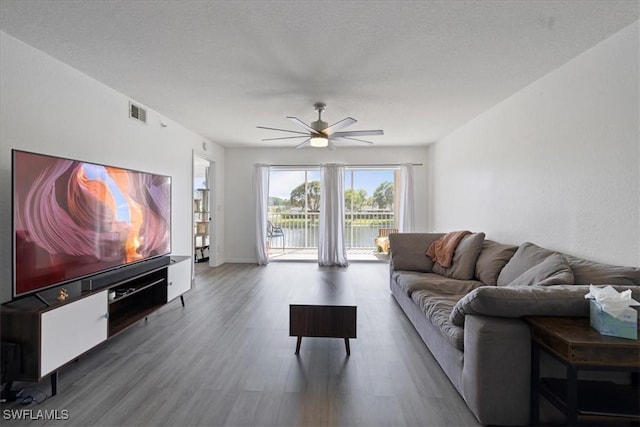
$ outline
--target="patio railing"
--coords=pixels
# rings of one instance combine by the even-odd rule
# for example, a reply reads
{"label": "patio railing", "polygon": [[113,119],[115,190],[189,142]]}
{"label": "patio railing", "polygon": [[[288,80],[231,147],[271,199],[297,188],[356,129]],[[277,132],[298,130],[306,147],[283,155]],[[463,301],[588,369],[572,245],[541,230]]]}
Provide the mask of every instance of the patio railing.
{"label": "patio railing", "polygon": [[[348,212],[345,216],[345,244],[347,249],[364,248],[375,248],[374,242],[380,228],[394,228],[394,212],[385,211],[383,212]],[[289,248],[317,248],[318,240],[319,212],[286,213],[272,212],[267,215],[274,226],[282,228],[285,236],[284,247]],[[270,244],[274,247],[282,247],[282,238],[278,237]]]}

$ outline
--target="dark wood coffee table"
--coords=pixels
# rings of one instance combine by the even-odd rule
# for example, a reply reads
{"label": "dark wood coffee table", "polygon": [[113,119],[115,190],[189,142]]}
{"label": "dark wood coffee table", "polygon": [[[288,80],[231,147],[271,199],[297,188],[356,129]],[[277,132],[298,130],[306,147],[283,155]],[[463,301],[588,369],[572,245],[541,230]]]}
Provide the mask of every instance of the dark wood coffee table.
{"label": "dark wood coffee table", "polygon": [[297,341],[295,354],[299,354],[302,337],[312,337],[343,338],[345,342],[346,354],[350,355],[349,338],[356,338],[357,320],[357,308],[351,287],[342,283],[323,282],[311,284],[300,284],[290,306],[290,336],[297,336]]}

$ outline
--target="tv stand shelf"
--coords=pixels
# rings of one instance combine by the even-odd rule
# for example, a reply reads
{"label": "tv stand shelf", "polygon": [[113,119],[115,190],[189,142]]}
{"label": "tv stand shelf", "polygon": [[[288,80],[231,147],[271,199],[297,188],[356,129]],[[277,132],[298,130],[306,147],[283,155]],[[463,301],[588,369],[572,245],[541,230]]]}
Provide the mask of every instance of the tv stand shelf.
{"label": "tv stand shelf", "polygon": [[124,316],[120,316],[113,320],[110,316],[109,323],[109,332],[108,337],[111,337],[124,330],[136,322],[146,317],[154,312],[163,305],[154,305],[146,308],[140,311],[136,311],[134,315]]}
{"label": "tv stand shelf", "polygon": [[[145,284],[141,286],[133,288],[128,288],[124,287],[115,289],[116,294],[114,300],[109,301],[109,304],[113,304],[119,302],[124,299],[133,296],[133,295],[146,289],[159,283],[162,283],[162,280],[158,280],[153,282]],[[127,288],[120,293],[119,294],[119,289]]]}
{"label": "tv stand shelf", "polygon": [[[138,264],[127,273],[126,268],[116,274],[97,278],[96,283],[100,283],[99,289],[85,290],[79,282],[65,285],[71,295],[64,301],[55,300],[58,288],[43,292],[49,306],[45,307],[40,300],[33,298],[24,298],[2,305],[1,318],[2,340],[20,344],[23,356],[21,371],[13,377],[18,381],[39,381],[47,375],[51,375],[52,395],[56,394],[57,374],[58,369],[153,313],[171,300],[179,296],[184,306],[182,295],[191,288],[191,256],[171,258],[167,257],[162,266],[152,263],[146,271]],[[120,295],[110,299],[109,294],[113,292]]]}
{"label": "tv stand shelf", "polygon": [[152,270],[146,274],[138,275],[134,279],[126,280],[115,285],[109,286],[109,291],[117,293],[115,297],[108,305],[108,337],[111,337],[120,332],[139,320],[146,317],[153,312],[167,303],[167,267],[158,269]]}

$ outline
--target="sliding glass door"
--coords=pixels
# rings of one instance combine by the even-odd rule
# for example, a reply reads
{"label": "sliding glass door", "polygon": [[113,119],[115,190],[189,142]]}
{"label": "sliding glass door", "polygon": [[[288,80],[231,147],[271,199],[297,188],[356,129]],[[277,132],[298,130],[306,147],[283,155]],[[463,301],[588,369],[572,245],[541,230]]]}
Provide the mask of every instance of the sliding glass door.
{"label": "sliding glass door", "polygon": [[[320,168],[280,168],[272,167],[270,171],[269,184],[268,228],[276,231],[268,234],[267,238],[270,258],[301,259],[317,259],[319,214],[320,202]],[[347,167],[345,173],[345,244],[348,256],[357,253],[361,260],[363,255],[369,254],[375,260],[375,239],[378,235],[380,228],[394,228],[396,217],[395,210],[397,205],[396,198],[399,180],[396,168],[363,168]]]}
{"label": "sliding glass door", "polygon": [[376,239],[380,228],[395,228],[395,203],[396,187],[396,171],[392,169],[358,169],[352,168],[345,171],[345,232],[347,249],[374,249]]}
{"label": "sliding glass door", "polygon": [[269,237],[270,255],[280,255],[280,251],[275,248],[282,248],[282,253],[300,253],[306,258],[316,258],[317,253],[320,198],[320,169],[271,169],[269,183],[269,197],[268,220],[271,226],[281,230],[282,236],[273,236]]}

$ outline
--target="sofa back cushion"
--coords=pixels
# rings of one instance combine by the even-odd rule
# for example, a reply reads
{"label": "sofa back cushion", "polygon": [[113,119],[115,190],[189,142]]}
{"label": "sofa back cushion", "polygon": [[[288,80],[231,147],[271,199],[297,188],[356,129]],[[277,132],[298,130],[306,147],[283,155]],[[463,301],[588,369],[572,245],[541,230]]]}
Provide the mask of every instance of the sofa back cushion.
{"label": "sofa back cushion", "polygon": [[504,267],[498,276],[497,283],[498,286],[506,286],[528,270],[544,261],[548,257],[554,254],[555,252],[538,246],[529,242],[525,242],[519,246],[514,255]]}
{"label": "sofa back cushion", "polygon": [[475,267],[475,274],[477,279],[490,286],[495,286],[500,272],[513,256],[517,250],[517,246],[513,245],[503,244],[490,240],[485,239]]}
{"label": "sofa back cushion", "polygon": [[584,285],[592,284],[599,285],[609,284],[614,285],[640,285],[640,268],[634,267],[618,266],[590,261],[566,254],[561,254],[538,246],[527,241],[521,245],[511,259],[501,271],[497,281],[497,286],[506,286],[528,270],[540,263],[553,254],[558,254],[566,260],[573,274],[573,284]]}
{"label": "sofa back cushion", "polygon": [[433,267],[433,262],[430,258],[426,256],[426,250],[432,242],[444,235],[443,233],[394,233],[389,235],[389,239],[391,255],[391,262],[394,270],[403,270],[425,272],[431,272]]}
{"label": "sofa back cushion", "polygon": [[574,274],[574,280],[576,284],[582,284],[586,285],[590,284],[599,285],[609,284],[616,285],[640,285],[640,268],[619,266],[595,262],[564,254]]}
{"label": "sofa back cushion", "polygon": [[436,263],[433,266],[433,272],[449,278],[461,280],[472,280],[474,277],[476,263],[481,250],[485,236],[485,233],[473,233],[465,236],[460,242],[455,250],[452,262],[451,267],[446,268]]}

